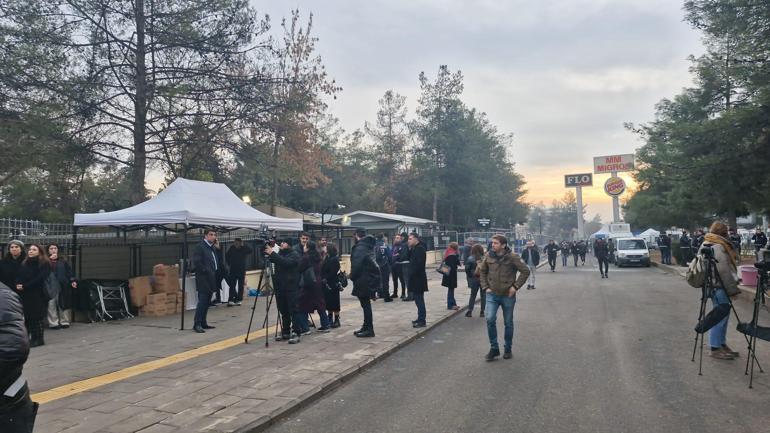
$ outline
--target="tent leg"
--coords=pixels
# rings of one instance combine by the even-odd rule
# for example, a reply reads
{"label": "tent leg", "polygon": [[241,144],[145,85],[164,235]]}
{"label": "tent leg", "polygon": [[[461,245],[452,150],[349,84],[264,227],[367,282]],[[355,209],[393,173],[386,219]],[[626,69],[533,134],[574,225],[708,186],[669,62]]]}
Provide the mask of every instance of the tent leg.
{"label": "tent leg", "polygon": [[[77,249],[77,236],[78,228],[77,226],[73,226],[72,238],[71,255],[70,261],[72,265],[72,269],[76,271],[78,270]],[[77,276],[80,277],[80,273],[78,273]]]}
{"label": "tent leg", "polygon": [[188,239],[187,234],[188,228],[186,223],[185,225],[183,239],[182,263],[181,267],[182,283],[181,287],[182,289],[182,298],[181,321],[180,330],[184,330],[184,323],[186,308],[186,287],[187,265],[188,243]]}

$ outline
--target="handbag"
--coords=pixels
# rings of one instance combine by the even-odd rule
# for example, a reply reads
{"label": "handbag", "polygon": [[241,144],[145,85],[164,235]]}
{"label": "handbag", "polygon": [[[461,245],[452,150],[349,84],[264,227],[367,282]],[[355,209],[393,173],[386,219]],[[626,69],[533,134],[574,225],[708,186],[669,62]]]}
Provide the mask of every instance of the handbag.
{"label": "handbag", "polygon": [[55,274],[56,273],[50,273],[47,278],[45,282],[45,289],[46,295],[49,300],[54,299],[58,296],[61,291],[61,286],[59,281]]}
{"label": "handbag", "polygon": [[337,275],[338,281],[339,291],[343,291],[343,288],[347,287],[348,283],[348,277],[345,271],[341,269]]}
{"label": "handbag", "polygon": [[444,262],[442,262],[440,266],[436,269],[436,271],[444,276],[449,276],[451,273],[451,267]]}

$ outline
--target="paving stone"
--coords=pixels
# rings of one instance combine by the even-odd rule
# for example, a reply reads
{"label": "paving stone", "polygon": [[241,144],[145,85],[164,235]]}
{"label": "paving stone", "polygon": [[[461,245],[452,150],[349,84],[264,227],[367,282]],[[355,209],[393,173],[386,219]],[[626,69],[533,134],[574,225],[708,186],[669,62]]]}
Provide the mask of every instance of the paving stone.
{"label": "paving stone", "polygon": [[[410,322],[416,311],[413,303],[374,303],[375,326],[378,336],[371,339],[357,339],[351,334],[361,323],[363,313],[349,294],[343,298],[343,327],[327,334],[316,333],[304,338],[299,345],[271,342],[267,349],[258,338],[252,344],[242,344],[197,357],[43,405],[38,416],[38,430],[45,432],[60,431],[86,433],[93,431],[158,433],[177,432],[234,432],[247,426],[256,427],[296,407],[306,399],[318,394],[331,385],[367,367],[425,330],[413,330]],[[217,317],[218,329],[204,334],[177,331],[178,319],[123,321],[116,323],[73,327],[75,333],[57,335],[52,344],[30,358],[31,371],[44,371],[43,379],[51,378],[49,366],[70,366],[73,370],[65,379],[71,381],[94,376],[140,362],[181,352],[239,334],[251,309],[220,309],[213,309],[209,317]],[[445,310],[445,290],[427,292],[429,326],[456,312]],[[455,293],[459,300],[468,293],[459,288]],[[80,337],[68,345],[63,337]],[[35,390],[39,391],[44,381],[37,381]],[[153,327],[152,324],[167,324],[166,328]],[[92,364],[83,362],[86,355]],[[432,289],[438,281],[431,279]]]}

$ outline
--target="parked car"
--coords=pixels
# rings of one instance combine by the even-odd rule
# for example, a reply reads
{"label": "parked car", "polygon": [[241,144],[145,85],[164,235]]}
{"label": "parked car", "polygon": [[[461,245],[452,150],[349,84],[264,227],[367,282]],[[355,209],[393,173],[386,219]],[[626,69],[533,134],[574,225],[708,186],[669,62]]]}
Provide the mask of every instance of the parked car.
{"label": "parked car", "polygon": [[616,252],[616,266],[621,267],[627,265],[635,265],[649,267],[651,262],[650,261],[649,249],[645,239],[636,237],[628,237],[626,238],[619,238],[615,240],[617,245]]}

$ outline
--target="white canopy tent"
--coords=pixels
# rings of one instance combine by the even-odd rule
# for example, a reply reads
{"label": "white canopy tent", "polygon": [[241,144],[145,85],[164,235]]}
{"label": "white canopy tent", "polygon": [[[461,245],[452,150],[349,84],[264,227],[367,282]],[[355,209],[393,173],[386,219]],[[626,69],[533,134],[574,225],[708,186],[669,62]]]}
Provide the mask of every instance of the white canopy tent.
{"label": "white canopy tent", "polygon": [[601,238],[605,238],[609,236],[611,234],[610,233],[606,225],[604,225],[601,229],[594,233],[589,236],[589,239]]}
{"label": "white canopy tent", "polygon": [[[304,222],[300,219],[290,219],[273,217],[257,210],[245,203],[224,184],[177,178],[174,182],[154,197],[137,205],[117,211],[92,214],[75,214],[74,219],[73,245],[77,246],[77,228],[87,226],[106,226],[117,227],[126,231],[150,227],[161,227],[176,231],[178,225],[183,226],[182,271],[182,291],[186,294],[187,268],[187,229],[199,227],[210,227],[222,230],[230,230],[239,228],[290,231],[302,231]],[[181,329],[184,329],[184,321],[185,307],[181,314]]]}
{"label": "white canopy tent", "polygon": [[259,229],[265,226],[270,230],[299,231],[303,229],[302,219],[287,219],[274,217],[263,213],[246,204],[224,184],[178,178],[170,185],[156,196],[140,204],[117,211],[91,214],[75,214],[73,226],[109,226],[127,228],[142,226],[161,226],[177,224],[183,224],[187,226],[204,226],[224,228],[240,228]]}
{"label": "white canopy tent", "polygon": [[655,245],[657,244],[656,239],[660,236],[660,232],[651,228],[650,228],[639,234],[638,237],[640,237],[646,240],[649,246],[650,245]]}

